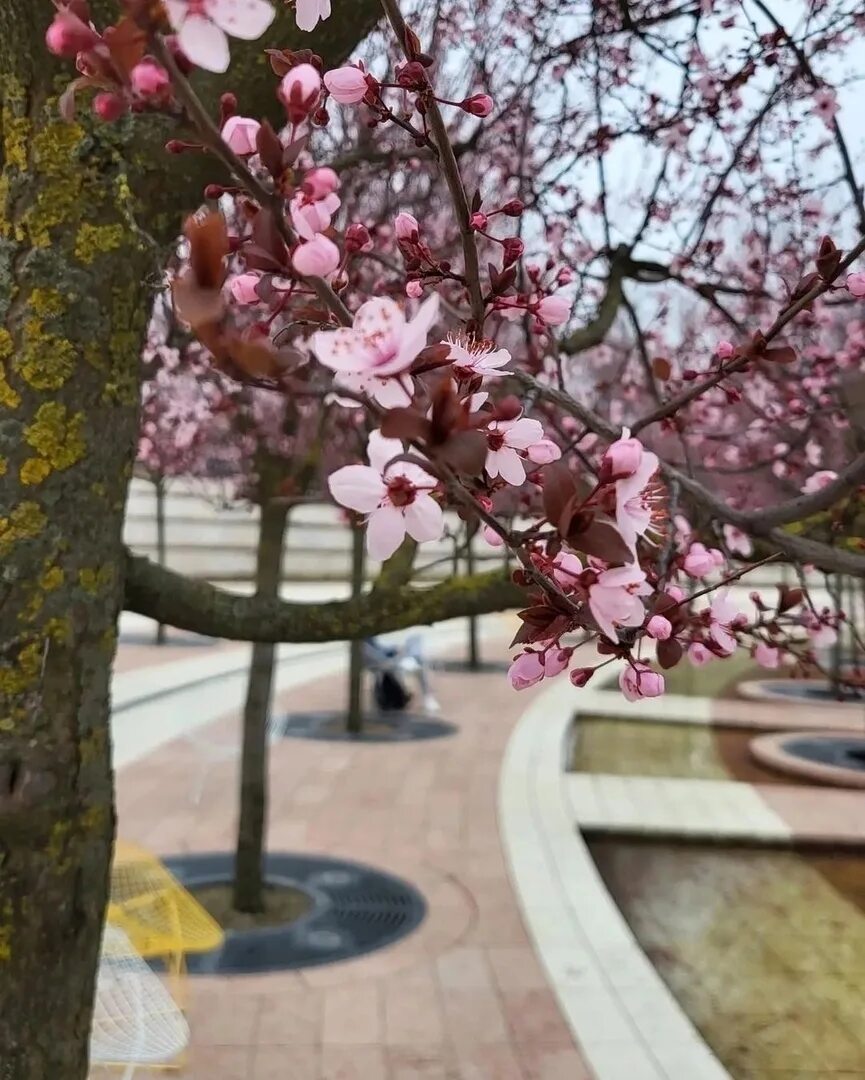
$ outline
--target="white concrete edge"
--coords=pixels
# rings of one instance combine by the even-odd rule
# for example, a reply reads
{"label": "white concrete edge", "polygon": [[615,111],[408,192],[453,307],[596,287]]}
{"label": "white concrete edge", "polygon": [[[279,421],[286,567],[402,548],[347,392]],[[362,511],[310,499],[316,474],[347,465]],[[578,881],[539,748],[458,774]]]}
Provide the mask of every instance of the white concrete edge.
{"label": "white concrete edge", "polygon": [[646,698],[633,702],[626,702],[619,690],[603,689],[590,684],[579,691],[579,712],[585,715],[623,716],[649,720],[660,723],[692,724],[700,726],[712,724],[712,698],[674,694],[667,694],[654,698]]}
{"label": "white concrete edge", "polygon": [[574,822],[565,787],[564,757],[568,730],[576,707],[589,712],[584,691],[577,691],[562,678],[536,693],[510,738],[500,772],[498,814],[506,860],[527,929],[573,1036],[598,1080],[729,1080],[729,1076],[650,963],[606,888]]}

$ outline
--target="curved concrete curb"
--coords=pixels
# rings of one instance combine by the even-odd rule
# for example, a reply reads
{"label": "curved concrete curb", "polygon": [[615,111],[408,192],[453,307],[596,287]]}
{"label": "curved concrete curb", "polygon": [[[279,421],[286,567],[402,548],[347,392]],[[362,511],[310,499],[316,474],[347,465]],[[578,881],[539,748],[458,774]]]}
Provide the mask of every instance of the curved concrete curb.
{"label": "curved concrete curb", "polygon": [[499,790],[499,822],[510,875],[531,939],[571,1031],[598,1080],[730,1080],[728,1074],[681,1009],[642,950],[605,887],[574,821],[565,789],[564,758],[568,728],[576,704],[592,709],[564,678],[537,694],[512,734],[501,768]]}

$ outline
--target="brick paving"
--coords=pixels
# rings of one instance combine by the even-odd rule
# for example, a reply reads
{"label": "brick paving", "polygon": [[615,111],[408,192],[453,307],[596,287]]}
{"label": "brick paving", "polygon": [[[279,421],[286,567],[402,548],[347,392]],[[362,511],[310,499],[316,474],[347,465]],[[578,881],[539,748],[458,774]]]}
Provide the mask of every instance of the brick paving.
{"label": "brick paving", "polygon": [[[284,740],[272,745],[269,849],[343,856],[383,868],[414,882],[426,896],[430,912],[419,930],[390,948],[356,960],[296,972],[231,978],[191,977],[192,1046],[185,1076],[199,1080],[586,1080],[591,1075],[578,1052],[525,931],[508,876],[495,813],[500,761],[512,727],[526,704],[501,675],[440,674],[434,679],[444,718],[459,725],[454,737],[426,742],[370,745]],[[198,806],[189,797],[190,774],[200,768],[196,743],[178,739],[118,772],[119,835],[162,854],[231,849],[236,815],[237,760],[214,763]],[[342,704],[343,680],[330,678],[282,695],[278,708],[332,708]],[[212,724],[213,739],[223,741],[240,728],[234,715]]]}

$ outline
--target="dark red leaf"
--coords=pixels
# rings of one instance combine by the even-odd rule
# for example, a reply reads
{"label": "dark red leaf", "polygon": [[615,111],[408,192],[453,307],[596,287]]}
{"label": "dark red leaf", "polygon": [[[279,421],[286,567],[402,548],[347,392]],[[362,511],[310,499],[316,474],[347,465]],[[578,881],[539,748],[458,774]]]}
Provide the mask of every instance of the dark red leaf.
{"label": "dark red leaf", "polygon": [[574,479],[568,467],[561,460],[545,467],[542,474],[544,478],[543,491],[543,501],[545,514],[548,520],[553,526],[558,528],[563,512],[567,506],[572,504],[576,494],[576,488]]}
{"label": "dark red leaf", "polygon": [[666,640],[658,641],[656,655],[659,666],[664,669],[669,669],[676,666],[681,659],[684,651],[682,646],[677,639],[671,637]]}
{"label": "dark red leaf", "polygon": [[656,378],[665,381],[669,379],[672,372],[672,368],[669,360],[663,357],[655,357],[652,361],[652,369]]}
{"label": "dark red leaf", "polygon": [[763,353],[763,358],[771,362],[783,364],[794,362],[797,357],[795,349],[791,346],[779,346],[766,349]]}
{"label": "dark red leaf", "polygon": [[190,246],[189,265],[195,281],[203,289],[220,289],[224,281],[226,270],[224,261],[229,252],[228,236],[225,221],[221,213],[209,211],[202,215],[188,218],[184,230]]}
{"label": "dark red leaf", "polygon": [[425,440],[429,434],[430,426],[429,421],[415,410],[408,407],[390,409],[383,417],[380,429],[383,436],[390,438],[413,440]]}
{"label": "dark red leaf", "polygon": [[572,530],[566,537],[568,544],[578,551],[601,558],[612,564],[633,562],[633,554],[615,527],[606,522],[594,520],[588,527],[576,532]]}
{"label": "dark red leaf", "polygon": [[273,178],[278,180],[284,171],[283,162],[283,146],[268,120],[264,119],[258,131],[256,138],[256,144],[262,163]]}
{"label": "dark red leaf", "polygon": [[438,451],[438,455],[448,464],[462,474],[470,476],[474,476],[480,473],[484,466],[488,447],[485,435],[478,431],[461,431],[450,437]]}

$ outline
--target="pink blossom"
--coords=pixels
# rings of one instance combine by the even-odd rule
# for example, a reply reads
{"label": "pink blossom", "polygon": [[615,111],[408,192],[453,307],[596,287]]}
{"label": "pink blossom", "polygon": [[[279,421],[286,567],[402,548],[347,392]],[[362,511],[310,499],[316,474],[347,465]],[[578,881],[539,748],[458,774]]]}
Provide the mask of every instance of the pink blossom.
{"label": "pink blossom", "polygon": [[691,544],[684,560],[683,568],[688,575],[695,578],[703,578],[712,572],[716,566],[716,562],[712,552],[699,542]]}
{"label": "pink blossom", "polygon": [[801,489],[804,493],[808,494],[815,493],[823,489],[829,484],[836,479],[838,474],[832,470],[820,470],[809,477]]}
{"label": "pink blossom", "polygon": [[814,99],[817,113],[827,125],[831,122],[837,113],[839,108],[835,91],[829,88],[825,87],[815,92]]}
{"label": "pink blossom", "polygon": [[530,446],[539,443],[544,437],[543,427],[539,421],[524,417],[513,420],[505,421],[492,421],[487,428],[488,451],[484,468],[491,479],[500,476],[509,484],[520,485],[525,479],[526,474],[522,458]]}
{"label": "pink blossom", "polygon": [[344,66],[327,72],[324,76],[324,84],[331,95],[339,104],[355,104],[360,102],[369,90],[366,74],[355,66]]}
{"label": "pink blossom", "polygon": [[643,698],[660,697],[665,691],[665,680],[663,675],[655,671],[647,664],[638,661],[631,664],[626,665],[619,677],[619,686],[626,699],[631,702]]}
{"label": "pink blossom", "polygon": [[779,667],[780,663],[780,650],[762,641],[756,645],[754,652],[754,658],[758,665],[764,668],[771,669],[775,669]]}
{"label": "pink blossom", "polygon": [[745,533],[733,525],[725,524],[723,527],[723,532],[724,540],[730,553],[740,555],[744,558],[748,558],[752,554],[753,546],[750,537]]}
{"label": "pink blossom", "polygon": [[259,274],[250,272],[235,277],[231,280],[229,288],[232,296],[238,304],[247,305],[258,303],[260,299],[256,291],[260,278]]}
{"label": "pink blossom", "polygon": [[573,553],[566,551],[559,551],[554,558],[552,576],[556,583],[566,591],[574,588],[577,579],[583,572],[583,566],[581,560]]}
{"label": "pink blossom", "polygon": [[865,271],[858,271],[848,275],[846,279],[846,288],[851,295],[857,298],[861,298],[865,297]]}
{"label": "pink blossom", "polygon": [[537,305],[536,314],[543,323],[549,326],[559,326],[567,322],[571,311],[572,304],[559,294],[553,294],[542,299]]}
{"label": "pink blossom", "polygon": [[407,282],[405,290],[406,294],[409,298],[418,299],[423,295],[423,288],[421,283],[415,279]]}
{"label": "pink blossom", "polygon": [[710,623],[709,628],[709,634],[718,647],[719,651],[725,655],[731,655],[737,649],[737,642],[732,630],[737,621],[741,621],[742,617],[738,609],[729,598],[729,590],[725,589],[718,592],[712,601],[709,612]]}
{"label": "pink blossom", "polygon": [[516,657],[512,662],[508,671],[508,678],[513,689],[522,690],[530,687],[541,681],[545,675],[543,663],[540,654],[527,651]]}
{"label": "pink blossom", "polygon": [[640,597],[651,593],[651,586],[646,582],[645,573],[637,566],[632,564],[603,571],[589,590],[589,608],[602,633],[614,643],[618,640],[617,627],[642,626],[645,618],[645,609]]}
{"label": "pink blossom", "polygon": [[81,19],[68,9],[61,9],[56,12],[45,36],[46,45],[50,52],[57,56],[74,59],[78,53],[90,49],[100,41],[99,35]]}
{"label": "pink blossom", "polygon": [[651,524],[653,511],[652,507],[653,499],[650,483],[658,468],[658,456],[644,450],[636,470],[630,475],[615,482],[616,528],[636,559],[636,543],[638,538],[646,533]]}
{"label": "pink blossom", "polygon": [[300,274],[305,276],[325,277],[336,270],[340,262],[340,254],[338,246],[321,234],[315,234],[313,238],[300,244],[296,247],[292,256],[292,266]]}
{"label": "pink blossom", "polygon": [[545,436],[537,442],[529,446],[526,451],[527,455],[529,461],[536,465],[544,465],[549,464],[560,459],[562,455],[560,447],[552,440]]}
{"label": "pink blossom", "polygon": [[328,477],[328,487],[336,503],[367,515],[367,547],[371,557],[380,561],[387,559],[397,550],[407,533],[419,543],[439,539],[444,531],[444,516],[441,508],[430,494],[438,481],[415,463],[392,460],[405,451],[401,441],[383,437],[379,431],[370,433],[367,450],[370,465],[348,465],[337,470]]}
{"label": "pink blossom", "polygon": [[584,687],[592,677],[596,669],[583,667],[572,670],[569,674],[570,681],[575,687],[580,688]]}
{"label": "pink blossom", "polygon": [[272,22],[275,14],[273,7],[267,0],[163,0],[172,27],[177,34],[178,44],[185,56],[194,64],[206,70],[220,73],[227,70],[230,58],[226,34],[245,40],[254,40],[260,37]]}
{"label": "pink blossom", "polygon": [[312,240],[315,235],[324,231],[330,227],[332,216],[339,208],[341,204],[340,197],[332,193],[318,199],[310,199],[301,192],[297,192],[291,200],[289,206],[292,223],[299,236],[307,240]]}
{"label": "pink blossom", "polygon": [[339,176],[334,170],[328,167],[319,167],[313,169],[304,176],[302,187],[303,192],[308,198],[319,200],[336,192],[340,186]]}
{"label": "pink blossom", "polygon": [[223,140],[234,153],[240,156],[248,156],[257,153],[256,138],[261,125],[255,119],[236,115],[228,118],[223,127],[221,134]]}
{"label": "pink blossom", "polygon": [[612,443],[604,455],[603,462],[606,474],[612,480],[619,480],[633,476],[637,471],[641,463],[645,452],[644,448],[638,439],[630,437],[630,432],[628,428],[624,428],[620,439]]}
{"label": "pink blossom", "polygon": [[331,0],[296,0],[295,14],[297,27],[304,31],[312,31],[320,20],[324,21],[331,15]]}
{"label": "pink blossom", "polygon": [[133,90],[142,97],[154,97],[164,93],[170,87],[170,80],[168,74],[164,68],[154,60],[146,58],[134,66],[130,74],[130,80]]}
{"label": "pink blossom", "polygon": [[488,377],[498,377],[507,373],[502,370],[511,360],[511,355],[507,349],[495,349],[492,344],[469,342],[459,337],[449,337],[440,344],[450,346],[450,351],[447,358],[452,362],[452,368],[455,376],[460,379],[468,380],[475,376]]}
{"label": "pink blossom", "polygon": [[495,530],[488,525],[482,527],[481,533],[487,544],[495,548],[500,548],[504,546],[504,540]]}
{"label": "pink blossom", "polygon": [[646,625],[646,629],[649,636],[657,640],[665,640],[669,639],[672,633],[672,624],[667,618],[661,615],[655,615],[651,617]]}
{"label": "pink blossom", "polygon": [[687,648],[687,655],[688,659],[692,665],[697,667],[704,666],[715,659],[715,655],[702,642],[694,642]]}
{"label": "pink blossom", "polygon": [[478,93],[464,100],[460,103],[460,107],[471,114],[482,118],[489,116],[492,111],[494,104],[492,97],[488,94]]}
{"label": "pink blossom", "polygon": [[543,653],[543,660],[544,676],[547,678],[555,677],[563,671],[567,669],[573,652],[573,648],[563,648],[556,646],[552,646]]}
{"label": "pink blossom", "polygon": [[321,90],[321,78],[317,69],[309,63],[302,63],[290,69],[283,78],[280,87],[280,96],[286,109],[289,121],[295,124],[302,122],[316,106]]}
{"label": "pink blossom", "polygon": [[121,95],[110,92],[100,92],[95,95],[92,102],[92,108],[95,115],[99,117],[102,121],[110,123],[116,121],[128,111],[129,107],[128,103]]}
{"label": "pink blossom", "polygon": [[394,228],[397,239],[401,241],[416,241],[419,234],[419,224],[416,218],[412,215],[404,212],[399,212],[394,220]]}
{"label": "pink blossom", "polygon": [[726,340],[722,340],[716,345],[715,354],[721,361],[729,359],[734,355],[735,349],[732,343]]}
{"label": "pink blossom", "polygon": [[382,297],[369,300],[358,309],[351,328],[340,328],[332,332],[320,331],[314,334],[311,340],[312,349],[321,363],[337,372],[374,374],[379,377],[395,375],[408,368],[426,344],[428,332],[438,313],[438,298],[435,294],[422,304],[415,316],[409,321],[394,300]]}

